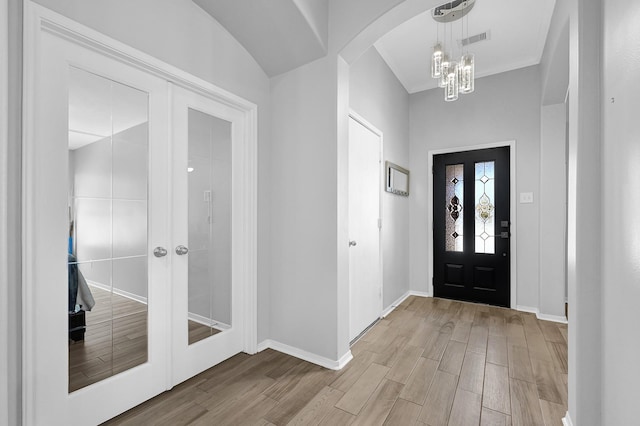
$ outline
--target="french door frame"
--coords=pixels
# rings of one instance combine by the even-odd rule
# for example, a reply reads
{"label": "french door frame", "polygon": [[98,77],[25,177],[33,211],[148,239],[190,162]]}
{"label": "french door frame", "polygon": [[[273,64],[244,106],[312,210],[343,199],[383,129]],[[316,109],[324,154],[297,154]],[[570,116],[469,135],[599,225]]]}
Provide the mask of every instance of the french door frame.
{"label": "french door frame", "polygon": [[434,276],[434,260],[433,256],[434,250],[434,219],[433,215],[434,195],[433,184],[434,180],[433,173],[433,160],[435,155],[480,150],[491,148],[504,147],[510,147],[510,220],[511,222],[510,231],[510,306],[513,310],[517,305],[517,297],[516,293],[517,289],[517,254],[516,250],[517,246],[516,183],[516,140],[476,145],[440,149],[428,151],[428,189],[428,194],[427,223],[430,224],[427,231],[428,249],[428,263],[429,293],[433,298],[434,292],[433,282]]}
{"label": "french door frame", "polygon": [[[241,291],[244,315],[243,324],[243,351],[251,354],[256,353],[257,347],[257,106],[208,82],[183,71],[32,2],[26,2],[24,18],[25,35],[24,46],[24,80],[23,103],[24,112],[22,161],[23,169],[22,255],[23,259],[22,313],[23,317],[22,372],[22,411],[24,425],[37,424],[36,412],[66,413],[73,394],[57,395],[50,401],[45,390],[36,388],[38,376],[48,369],[48,354],[35,352],[33,348],[38,347],[39,325],[46,320],[38,310],[41,297],[37,298],[38,284],[33,277],[38,266],[38,251],[34,243],[34,234],[41,225],[37,220],[39,213],[33,207],[40,205],[36,191],[38,175],[37,165],[42,156],[37,150],[41,144],[35,136],[37,132],[36,112],[39,100],[37,91],[40,60],[42,56],[42,37],[46,34],[61,38],[75,46],[79,46],[143,72],[214,100],[238,111],[242,117],[239,125],[243,126],[243,168],[245,172],[241,197],[243,208],[237,218],[245,224],[240,246],[243,263],[238,281]],[[167,372],[165,376],[166,390],[173,386],[171,375],[171,335],[167,339]],[[167,232],[165,245],[169,246],[172,237]],[[48,417],[54,422],[63,422],[64,418]],[[167,89],[167,112],[170,107],[169,93]],[[56,365],[50,367],[68,369],[67,365]],[[169,141],[169,150],[175,141]]]}

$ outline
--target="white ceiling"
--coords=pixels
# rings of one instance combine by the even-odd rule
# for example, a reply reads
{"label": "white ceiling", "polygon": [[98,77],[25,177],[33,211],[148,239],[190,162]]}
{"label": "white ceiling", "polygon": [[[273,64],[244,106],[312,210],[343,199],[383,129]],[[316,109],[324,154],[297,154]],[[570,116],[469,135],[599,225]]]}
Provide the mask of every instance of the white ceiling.
{"label": "white ceiling", "polygon": [[192,0],[228,30],[245,48],[254,58],[270,78],[277,75],[298,67],[326,55],[328,7],[327,0],[225,0]]}
{"label": "white ceiling", "polygon": [[448,24],[439,24],[431,18],[431,12],[427,12],[410,19],[387,34],[377,41],[374,46],[409,93],[413,93],[437,87],[436,81],[430,77],[430,56],[437,39],[437,31],[441,42],[446,30],[447,40],[454,39],[454,57],[460,56],[461,52],[458,42],[462,37],[464,25],[464,38],[490,30],[490,39],[469,45],[468,51],[475,54],[476,78],[487,76],[540,63],[556,0],[477,0],[474,7],[463,20]]}

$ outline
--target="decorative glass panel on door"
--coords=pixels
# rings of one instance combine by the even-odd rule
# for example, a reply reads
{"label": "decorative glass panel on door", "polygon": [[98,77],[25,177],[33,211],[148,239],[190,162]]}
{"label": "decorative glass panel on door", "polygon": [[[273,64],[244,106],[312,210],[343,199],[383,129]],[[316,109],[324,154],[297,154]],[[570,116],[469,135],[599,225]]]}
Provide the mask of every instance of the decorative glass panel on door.
{"label": "decorative glass panel on door", "polygon": [[191,344],[231,328],[231,296],[232,288],[231,259],[232,207],[231,152],[232,128],[231,123],[191,108],[188,108],[188,237],[189,241],[188,254],[188,342]]}
{"label": "decorative glass panel on door", "polygon": [[69,393],[146,362],[148,357],[147,315],[148,277],[147,241],[148,157],[148,94],[144,92],[77,68],[71,68],[69,78],[69,249],[68,257],[69,287]]}
{"label": "decorative glass panel on door", "polygon": [[445,203],[446,207],[445,216],[445,243],[446,251],[453,252],[464,252],[464,233],[463,229],[464,219],[463,203],[464,197],[464,164],[446,165],[446,178]]}
{"label": "decorative glass panel on door", "polygon": [[475,163],[475,248],[475,252],[482,254],[495,254],[495,246],[495,178],[494,161],[489,161]]}

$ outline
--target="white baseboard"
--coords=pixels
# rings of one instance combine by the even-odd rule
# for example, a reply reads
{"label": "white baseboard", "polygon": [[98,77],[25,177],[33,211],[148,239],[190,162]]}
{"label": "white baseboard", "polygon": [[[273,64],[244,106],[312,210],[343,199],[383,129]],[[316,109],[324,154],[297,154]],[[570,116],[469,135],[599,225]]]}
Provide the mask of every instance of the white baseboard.
{"label": "white baseboard", "polygon": [[538,310],[537,308],[520,305],[517,305],[515,309],[518,311],[531,313],[538,314]]}
{"label": "white baseboard", "polygon": [[405,300],[410,296],[410,291],[408,291],[385,309],[383,311],[381,315],[381,318],[385,318],[387,316],[398,306]]}
{"label": "white baseboard", "polygon": [[338,360],[334,360],[311,353],[304,350],[287,345],[273,340],[267,339],[257,345],[257,353],[269,348],[320,366],[333,370],[340,370],[354,358],[350,350]]}
{"label": "white baseboard", "polygon": [[409,290],[411,291],[408,291],[394,302],[388,307],[384,309],[381,315],[381,318],[384,318],[389,315],[392,311],[409,297],[411,296],[426,297],[432,297],[428,293]]}
{"label": "white baseboard", "polygon": [[223,323],[213,319],[207,318],[203,316],[194,313],[188,312],[188,319],[197,323],[216,329],[220,331],[224,331],[230,329],[231,327],[230,325]]}
{"label": "white baseboard", "polygon": [[540,313],[538,308],[530,307],[520,305],[516,305],[516,310],[523,312],[534,313],[538,319],[548,321],[566,324],[568,323],[567,318],[563,316],[559,316]]}
{"label": "white baseboard", "polygon": [[563,419],[562,417],[562,420],[563,426],[574,426],[569,413],[568,411]]}
{"label": "white baseboard", "polygon": [[271,341],[268,339],[263,341],[256,346],[256,353],[258,353],[270,348],[270,346],[269,346]]}
{"label": "white baseboard", "polygon": [[267,339],[268,340],[263,340],[262,342],[258,343],[258,346],[256,346],[256,353],[258,353],[270,348],[269,344],[271,343],[271,340]]}
{"label": "white baseboard", "polygon": [[566,324],[569,322],[565,316],[560,316],[552,315],[537,313],[536,316],[537,314],[538,319],[548,321]]}
{"label": "white baseboard", "polygon": [[113,292],[115,294],[135,301],[147,305],[147,298],[142,296],[137,295],[132,293],[105,285],[92,281],[87,280],[87,284],[109,292]]}

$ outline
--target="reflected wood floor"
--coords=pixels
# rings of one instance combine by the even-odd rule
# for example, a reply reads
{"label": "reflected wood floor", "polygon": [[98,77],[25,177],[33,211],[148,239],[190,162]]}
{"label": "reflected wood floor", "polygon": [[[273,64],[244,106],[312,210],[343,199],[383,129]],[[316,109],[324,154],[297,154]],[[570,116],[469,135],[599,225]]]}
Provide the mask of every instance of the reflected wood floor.
{"label": "reflected wood floor", "polygon": [[[84,341],[69,342],[69,393],[147,362],[147,305],[93,286],[91,291],[96,303],[92,311],[86,313],[86,329]],[[188,322],[189,343],[195,343],[219,332],[217,329],[191,321]]]}
{"label": "reflected wood floor", "polygon": [[146,362],[147,358],[147,308],[145,304],[112,293],[92,285],[91,290],[96,303],[92,311],[85,313],[86,319],[86,328],[84,341],[70,342],[69,347],[69,393],[112,376]]}
{"label": "reflected wood floor", "polygon": [[221,331],[212,327],[190,320],[188,322],[188,343],[192,344],[205,339],[213,335],[220,333]]}
{"label": "reflected wood floor", "polygon": [[239,354],[106,423],[110,425],[265,425],[451,425],[560,425],[567,406],[567,326],[539,320],[532,314],[505,309],[432,298],[410,297],[371,330],[351,348],[355,358],[341,371],[331,371],[272,350],[266,350],[253,356]]}

